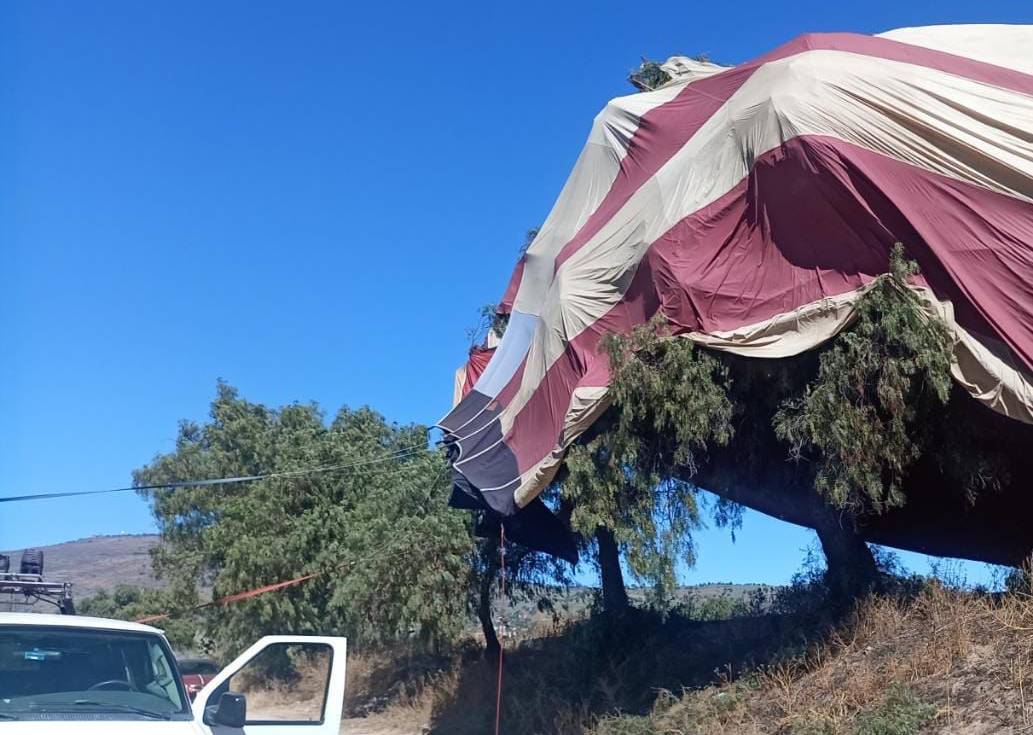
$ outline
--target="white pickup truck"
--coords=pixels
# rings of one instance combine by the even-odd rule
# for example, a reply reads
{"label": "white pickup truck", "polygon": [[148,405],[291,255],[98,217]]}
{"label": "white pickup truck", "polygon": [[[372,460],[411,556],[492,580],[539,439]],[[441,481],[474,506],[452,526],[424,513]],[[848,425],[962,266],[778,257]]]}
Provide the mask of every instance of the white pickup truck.
{"label": "white pickup truck", "polygon": [[258,641],[207,683],[190,704],[168,643],[161,630],[140,624],[98,618],[58,615],[0,613],[0,735],[339,735],[345,686],[346,640],[338,637],[268,636]]}

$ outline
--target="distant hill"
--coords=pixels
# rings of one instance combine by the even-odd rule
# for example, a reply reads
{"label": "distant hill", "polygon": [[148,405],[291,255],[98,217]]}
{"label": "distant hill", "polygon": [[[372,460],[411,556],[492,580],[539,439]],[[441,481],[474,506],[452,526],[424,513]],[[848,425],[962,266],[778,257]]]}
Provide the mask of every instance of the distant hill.
{"label": "distant hill", "polygon": [[[49,581],[70,581],[73,585],[73,596],[78,600],[91,596],[101,589],[111,589],[120,583],[151,588],[163,586],[152,574],[149,551],[159,543],[158,535],[121,535],[116,536],[97,536],[41,547],[44,553],[44,576]],[[10,556],[12,572],[18,568],[22,550],[0,552]],[[6,609],[6,605],[0,605],[0,609]]]}

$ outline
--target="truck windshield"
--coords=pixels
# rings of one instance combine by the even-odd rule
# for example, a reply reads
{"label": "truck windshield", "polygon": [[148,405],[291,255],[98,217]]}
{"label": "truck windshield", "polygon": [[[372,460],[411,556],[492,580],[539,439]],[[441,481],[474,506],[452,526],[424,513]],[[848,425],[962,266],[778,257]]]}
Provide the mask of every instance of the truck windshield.
{"label": "truck windshield", "polygon": [[75,719],[131,720],[150,719],[189,719],[190,713],[169,649],[161,637],[153,634],[94,629],[19,625],[0,627],[0,719],[60,719],[64,713]]}

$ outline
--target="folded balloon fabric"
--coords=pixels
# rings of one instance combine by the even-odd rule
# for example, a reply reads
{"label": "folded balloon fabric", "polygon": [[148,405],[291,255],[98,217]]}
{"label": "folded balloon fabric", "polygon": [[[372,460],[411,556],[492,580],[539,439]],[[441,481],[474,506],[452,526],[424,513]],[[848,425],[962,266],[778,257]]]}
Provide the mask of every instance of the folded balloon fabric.
{"label": "folded balloon fabric", "polygon": [[565,451],[608,406],[609,364],[599,342],[609,332],[625,333],[662,312],[676,335],[715,350],[778,359],[818,347],[849,323],[860,295],[888,266],[892,246],[901,241],[922,271],[912,284],[927,309],[944,321],[955,338],[953,376],[976,400],[1018,421],[1033,422],[1033,53],[1033,26],[965,25],[900,29],[876,36],[841,33],[804,35],[748,63],[727,67],[675,57],[663,66],[672,79],[659,89],[612,100],[595,118],[589,138],[545,223],[518,264],[499,308],[510,317],[500,344],[475,350],[456,378],[456,406],[440,421],[454,470],[453,505],[488,511],[515,540],[566,558],[577,558],[572,538],[539,498],[563,462]]}

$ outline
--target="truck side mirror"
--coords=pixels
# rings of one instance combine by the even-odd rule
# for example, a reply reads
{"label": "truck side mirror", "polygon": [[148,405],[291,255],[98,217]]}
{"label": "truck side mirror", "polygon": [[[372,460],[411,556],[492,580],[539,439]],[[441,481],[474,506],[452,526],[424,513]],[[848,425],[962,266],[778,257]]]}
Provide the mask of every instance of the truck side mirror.
{"label": "truck side mirror", "polygon": [[246,723],[246,699],[244,695],[231,692],[224,692],[221,696],[217,706],[206,707],[203,720],[206,725],[221,725],[232,728],[242,728]]}

